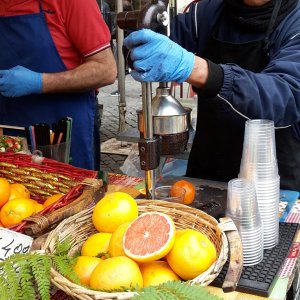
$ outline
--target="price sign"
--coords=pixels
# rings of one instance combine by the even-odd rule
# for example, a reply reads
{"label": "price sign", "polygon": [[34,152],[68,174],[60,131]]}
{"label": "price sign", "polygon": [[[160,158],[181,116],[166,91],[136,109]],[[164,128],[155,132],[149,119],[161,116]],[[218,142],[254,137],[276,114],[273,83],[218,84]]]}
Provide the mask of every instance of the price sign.
{"label": "price sign", "polygon": [[3,228],[0,228],[0,261],[2,261],[14,254],[23,254],[29,252],[30,249],[33,242],[33,238],[30,237],[19,233],[14,231]]}

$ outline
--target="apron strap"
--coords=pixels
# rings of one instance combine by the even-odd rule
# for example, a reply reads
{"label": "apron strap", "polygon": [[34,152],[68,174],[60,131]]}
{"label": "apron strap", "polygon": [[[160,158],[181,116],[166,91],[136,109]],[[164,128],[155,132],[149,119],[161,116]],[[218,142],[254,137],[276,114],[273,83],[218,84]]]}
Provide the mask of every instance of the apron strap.
{"label": "apron strap", "polygon": [[270,42],[269,38],[271,34],[273,31],[276,20],[281,6],[282,0],[275,0],[275,4],[270,20],[266,33],[266,35],[264,39],[265,46],[264,46],[263,50],[267,52],[269,51],[269,46]]}

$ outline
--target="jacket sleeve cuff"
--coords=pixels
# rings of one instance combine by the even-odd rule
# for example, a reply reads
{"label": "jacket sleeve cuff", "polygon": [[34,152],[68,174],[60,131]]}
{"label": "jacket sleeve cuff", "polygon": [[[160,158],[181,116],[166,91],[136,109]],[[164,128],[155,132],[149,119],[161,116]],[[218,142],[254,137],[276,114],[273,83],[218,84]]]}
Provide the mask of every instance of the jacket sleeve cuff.
{"label": "jacket sleeve cuff", "polygon": [[222,87],[224,78],[223,70],[221,66],[212,62],[209,60],[207,60],[208,64],[208,78],[206,83],[204,87],[202,88],[193,87],[194,92],[195,92],[205,97],[215,97],[220,91]]}

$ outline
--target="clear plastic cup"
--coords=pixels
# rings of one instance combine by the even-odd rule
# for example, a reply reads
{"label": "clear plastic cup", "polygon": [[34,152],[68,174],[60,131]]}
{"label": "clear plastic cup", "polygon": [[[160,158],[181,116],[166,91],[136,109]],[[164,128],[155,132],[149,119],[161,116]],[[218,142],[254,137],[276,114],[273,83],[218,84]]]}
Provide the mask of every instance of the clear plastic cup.
{"label": "clear plastic cup", "polygon": [[254,184],[252,181],[242,178],[236,178],[228,182],[226,215],[233,220],[238,230],[241,237],[243,248],[243,253],[244,265],[247,266],[254,265],[262,261],[263,257],[263,226],[260,215],[256,197],[256,193]]}
{"label": "clear plastic cup", "polygon": [[241,162],[240,171],[240,177],[251,179],[268,180],[278,177],[278,167],[276,155],[275,136],[274,122],[269,120],[264,120],[250,120],[246,121],[245,128],[243,148],[242,158]]}
{"label": "clear plastic cup", "polygon": [[63,143],[50,145],[46,145],[36,146],[34,149],[32,146],[28,146],[30,152],[34,155],[51,159],[61,162],[65,163],[69,163],[70,157],[70,142],[65,142]]}
{"label": "clear plastic cup", "polygon": [[256,195],[255,188],[252,181],[247,180],[242,178],[231,179],[228,183],[227,200],[227,212],[235,218],[240,217],[244,218],[246,217],[250,217],[258,213],[258,207],[256,199]]}

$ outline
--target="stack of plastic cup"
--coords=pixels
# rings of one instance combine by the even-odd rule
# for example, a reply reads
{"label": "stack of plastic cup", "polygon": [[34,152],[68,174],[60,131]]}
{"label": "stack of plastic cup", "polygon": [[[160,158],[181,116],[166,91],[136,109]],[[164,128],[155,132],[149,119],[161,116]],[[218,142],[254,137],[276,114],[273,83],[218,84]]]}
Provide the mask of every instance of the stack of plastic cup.
{"label": "stack of plastic cup", "polygon": [[278,212],[280,192],[280,178],[278,174],[278,167],[276,155],[275,136],[274,124],[273,121],[267,120],[248,120],[246,122],[242,157],[239,178],[245,178],[254,182],[256,190],[257,201],[263,225],[264,235],[264,249],[268,249],[274,247],[278,243],[279,235],[279,225]]}
{"label": "stack of plastic cup", "polygon": [[255,187],[252,181],[240,178],[229,181],[228,186],[226,215],[232,219],[238,230],[242,241],[243,249],[243,262],[244,266],[249,266],[257,264],[263,260],[263,228],[256,197]]}

